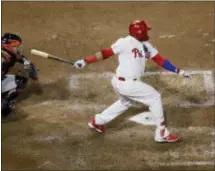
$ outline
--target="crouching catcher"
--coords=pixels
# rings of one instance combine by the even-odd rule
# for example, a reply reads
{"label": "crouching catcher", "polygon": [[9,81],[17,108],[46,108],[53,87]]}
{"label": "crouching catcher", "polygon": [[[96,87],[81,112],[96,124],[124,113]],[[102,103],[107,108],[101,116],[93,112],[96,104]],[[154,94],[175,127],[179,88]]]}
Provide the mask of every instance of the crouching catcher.
{"label": "crouching catcher", "polygon": [[[38,80],[37,70],[34,65],[27,57],[23,55],[23,42],[20,36],[17,35],[12,33],[5,33],[1,38],[1,56],[2,54],[1,62],[1,67],[2,65],[1,72],[1,88],[2,86],[1,95],[2,100],[1,103],[1,115],[4,116],[8,115],[14,107],[17,98],[23,91],[26,87],[29,79],[36,81]],[[13,74],[8,74],[13,67],[14,67],[16,63],[21,63],[23,66],[22,70],[18,74],[12,75]]]}

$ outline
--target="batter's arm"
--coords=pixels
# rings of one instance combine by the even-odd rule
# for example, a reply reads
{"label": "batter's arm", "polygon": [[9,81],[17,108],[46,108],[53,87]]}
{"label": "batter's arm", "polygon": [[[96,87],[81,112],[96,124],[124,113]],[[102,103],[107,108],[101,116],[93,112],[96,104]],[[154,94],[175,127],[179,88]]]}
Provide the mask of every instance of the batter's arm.
{"label": "batter's arm", "polygon": [[176,67],[169,61],[163,57],[158,53],[159,54],[157,54],[153,57],[151,58],[156,64],[165,69],[169,71],[174,72],[186,78],[191,79],[191,76],[183,70]]}
{"label": "batter's arm", "polygon": [[154,57],[150,58],[159,66],[167,70],[172,72],[179,73],[180,69],[175,66],[169,61],[163,57],[158,53],[158,55],[157,53]]}
{"label": "batter's arm", "polygon": [[84,61],[88,64],[90,64],[96,62],[100,60],[104,60],[111,57],[111,56],[115,55],[112,49],[113,48],[104,48],[106,49],[102,49],[99,53],[98,51],[95,55],[84,58]]}
{"label": "batter's arm", "polygon": [[106,48],[102,50],[101,51],[96,53],[96,54],[92,56],[86,57],[84,59],[78,60],[75,62],[73,66],[74,66],[78,69],[80,69],[84,68],[85,65],[88,64],[94,63],[100,60],[104,60],[116,54],[114,53],[112,48]]}

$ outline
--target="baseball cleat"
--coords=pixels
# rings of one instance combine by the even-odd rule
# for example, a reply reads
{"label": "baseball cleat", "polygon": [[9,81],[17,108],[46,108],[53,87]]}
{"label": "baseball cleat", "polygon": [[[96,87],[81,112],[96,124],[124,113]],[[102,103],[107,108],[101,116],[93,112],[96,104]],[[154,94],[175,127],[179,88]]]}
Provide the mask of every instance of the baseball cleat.
{"label": "baseball cleat", "polygon": [[95,129],[97,132],[102,133],[104,132],[104,126],[102,125],[98,125],[95,123],[95,119],[94,118],[90,119],[90,121],[88,122],[88,126],[92,129]]}
{"label": "baseball cleat", "polygon": [[172,133],[171,133],[166,137],[164,137],[160,139],[155,139],[156,142],[161,142],[159,143],[164,142],[169,143],[176,142],[180,140],[179,136],[175,135]]}

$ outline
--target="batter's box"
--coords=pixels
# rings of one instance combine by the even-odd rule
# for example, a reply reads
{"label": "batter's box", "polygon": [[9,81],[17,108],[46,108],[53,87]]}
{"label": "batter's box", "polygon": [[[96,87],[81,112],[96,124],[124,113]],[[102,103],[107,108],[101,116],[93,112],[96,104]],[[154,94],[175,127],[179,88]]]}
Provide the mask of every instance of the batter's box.
{"label": "batter's box", "polygon": [[[174,73],[170,72],[146,72],[144,78],[143,76],[143,81],[151,85],[157,89],[162,95],[162,100],[164,105],[170,105],[189,108],[190,107],[199,107],[214,106],[214,81],[213,72],[210,70],[189,70],[188,73],[192,75],[192,80],[187,80],[182,77],[180,77]],[[96,86],[96,91],[98,91],[98,87],[103,90],[98,94],[102,95],[107,88],[103,86],[109,85],[109,82],[103,79],[111,79],[114,73],[107,72],[102,74],[94,73],[81,74],[73,75],[70,79],[70,88],[76,88],[87,84],[87,91],[89,91],[89,86],[92,85],[92,90],[95,89],[95,80],[100,80],[99,86]],[[153,114],[149,112],[144,112],[132,117],[129,120],[142,124],[147,125],[155,125],[155,120],[154,122]],[[110,92],[111,87],[112,86],[108,87]],[[103,103],[106,101],[103,99]],[[71,83],[73,84],[71,87]],[[76,84],[74,87],[74,83]]]}
{"label": "batter's box", "polygon": [[[210,70],[189,70],[188,73],[192,75],[192,80],[187,80],[171,72],[146,72],[144,78],[143,76],[143,81],[154,87],[160,92],[162,96],[162,100],[164,105],[168,105],[185,107],[200,106],[198,107],[206,106],[210,106],[214,105],[214,89],[213,72]],[[70,89],[73,88],[78,91],[77,87],[79,88],[83,88],[84,85],[87,85],[86,93],[83,92],[86,89],[82,89],[82,93],[83,94],[89,94],[89,89],[94,95],[99,97],[105,93],[107,98],[107,92],[111,91],[111,86],[109,80],[105,80],[111,78],[115,74],[108,72],[105,73],[93,73],[77,74],[73,75],[70,79]],[[109,93],[108,97],[113,96]],[[106,102],[104,98],[102,103]],[[98,85],[95,86],[96,82]],[[108,98],[109,100],[113,98]],[[85,97],[88,98],[88,96]]]}

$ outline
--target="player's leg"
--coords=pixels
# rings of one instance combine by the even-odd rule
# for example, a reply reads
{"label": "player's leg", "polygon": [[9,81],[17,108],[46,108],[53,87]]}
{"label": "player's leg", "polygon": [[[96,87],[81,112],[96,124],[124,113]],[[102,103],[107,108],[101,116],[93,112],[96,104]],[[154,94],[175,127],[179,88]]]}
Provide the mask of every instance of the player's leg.
{"label": "player's leg", "polygon": [[[156,123],[157,129],[156,127],[155,136],[155,141],[160,142],[174,142],[178,140],[180,138],[170,133],[169,133],[166,127],[165,122],[163,110],[162,102],[160,93],[155,90],[154,88],[149,85],[139,81],[136,81],[136,82],[132,84],[132,87],[129,93],[127,93],[127,97],[132,100],[142,103],[149,106],[149,109],[154,116]],[[124,93],[126,92],[122,92],[120,93]]]}
{"label": "player's leg", "polygon": [[15,104],[15,101],[13,97],[17,97],[16,92],[17,84],[16,86],[15,76],[13,75],[7,75],[2,78],[1,88],[2,86],[1,93],[2,100],[1,103],[1,107],[2,113],[1,111],[2,116],[7,116],[11,111]]}
{"label": "player's leg", "polygon": [[1,92],[2,100],[1,104],[2,114],[4,116],[8,115],[10,113],[16,102],[16,100],[18,96],[26,86],[27,82],[27,78],[15,75],[9,75],[9,74],[4,77],[3,76],[2,83],[2,88]]}
{"label": "player's leg", "polygon": [[129,102],[130,101],[123,99],[121,96],[119,100],[118,100],[106,109],[100,114],[97,114],[95,117],[96,123],[99,125],[103,125],[109,122],[124,112],[133,105]]}
{"label": "player's leg", "polygon": [[97,114],[92,118],[88,124],[91,128],[97,128],[95,129],[99,132],[104,132],[104,128],[103,126],[111,121],[124,112],[133,105],[132,104],[130,101],[131,100],[127,100],[123,99],[123,101],[121,96],[119,100],[118,100],[102,112],[98,114]]}
{"label": "player's leg", "polygon": [[112,83],[113,87],[115,91],[118,95],[119,96],[119,100],[118,100],[110,106],[107,108],[102,112],[98,114],[97,114],[92,118],[91,119],[89,123],[88,122],[89,127],[94,128],[99,132],[104,132],[104,127],[102,126],[108,123],[124,112],[129,108],[132,106],[132,102],[128,98],[124,96],[119,94],[117,90],[115,88],[115,81],[113,78]]}

